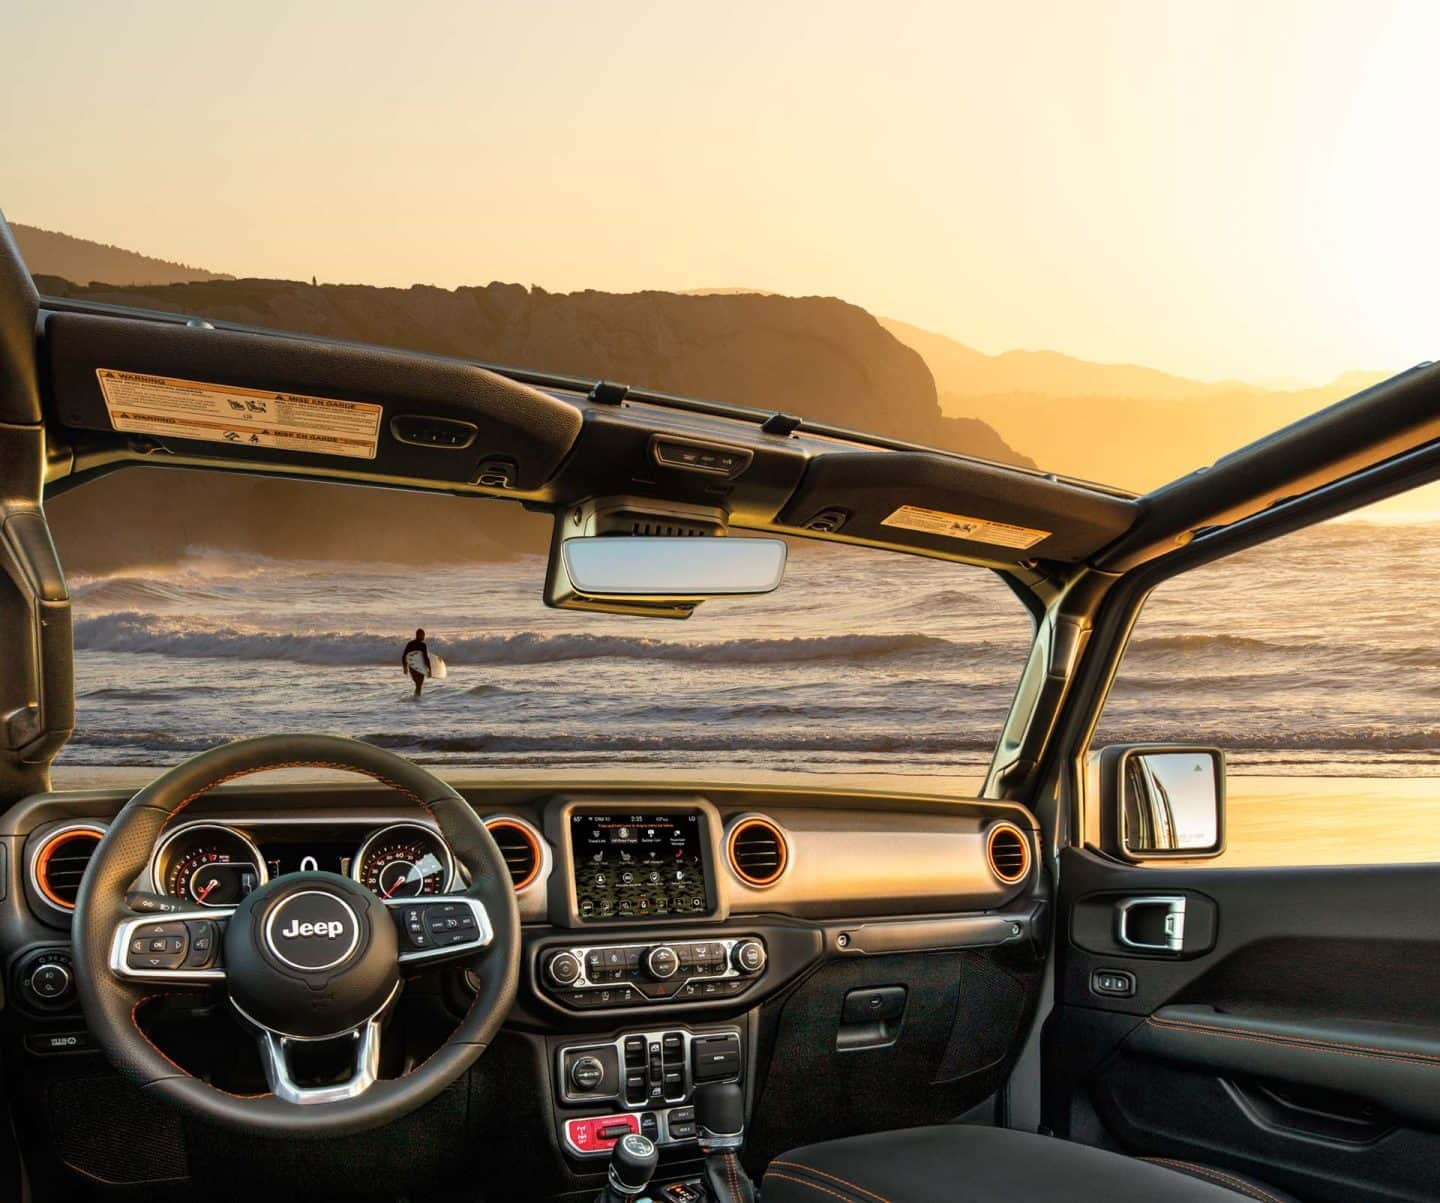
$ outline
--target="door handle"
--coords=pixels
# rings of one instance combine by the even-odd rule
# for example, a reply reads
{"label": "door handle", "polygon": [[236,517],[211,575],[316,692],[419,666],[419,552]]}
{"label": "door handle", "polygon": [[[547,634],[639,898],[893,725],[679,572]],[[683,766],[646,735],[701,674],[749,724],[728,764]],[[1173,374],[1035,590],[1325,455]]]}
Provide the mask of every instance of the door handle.
{"label": "door handle", "polygon": [[[1185,930],[1186,897],[1182,895],[1152,895],[1125,899],[1116,904],[1116,927],[1117,939],[1122,946],[1143,951],[1177,953],[1183,951]],[[1150,929],[1142,933],[1137,931],[1142,924]]]}

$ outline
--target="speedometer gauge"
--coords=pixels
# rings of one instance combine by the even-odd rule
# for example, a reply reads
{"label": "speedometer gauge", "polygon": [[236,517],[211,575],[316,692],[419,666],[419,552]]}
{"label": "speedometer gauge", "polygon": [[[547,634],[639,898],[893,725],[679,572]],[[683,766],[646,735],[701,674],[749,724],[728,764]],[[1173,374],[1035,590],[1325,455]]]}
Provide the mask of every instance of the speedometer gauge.
{"label": "speedometer gauge", "polygon": [[178,828],[167,836],[156,851],[152,876],[155,889],[185,902],[204,907],[234,906],[267,879],[264,863],[258,850],[248,837],[231,828],[217,824],[199,823]]}
{"label": "speedometer gauge", "polygon": [[442,894],[449,887],[453,868],[449,849],[436,832],[424,826],[406,823],[393,825],[373,833],[361,847],[355,859],[352,874],[355,879],[383,899],[413,897]]}

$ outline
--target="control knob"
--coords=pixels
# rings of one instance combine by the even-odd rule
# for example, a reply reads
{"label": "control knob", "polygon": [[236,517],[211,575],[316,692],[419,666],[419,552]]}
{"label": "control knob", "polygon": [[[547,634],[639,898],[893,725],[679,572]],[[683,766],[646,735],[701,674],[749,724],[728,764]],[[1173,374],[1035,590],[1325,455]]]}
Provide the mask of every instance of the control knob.
{"label": "control knob", "polygon": [[570,1076],[572,1084],[581,1091],[592,1091],[604,1081],[604,1069],[602,1064],[596,1057],[587,1055],[577,1059],[571,1067]]}
{"label": "control knob", "polygon": [[29,980],[30,988],[36,996],[48,1002],[56,1002],[66,996],[72,988],[72,979],[70,971],[62,964],[51,962],[39,966],[33,973]]}
{"label": "control knob", "polygon": [[679,957],[675,949],[667,945],[659,945],[649,950],[645,959],[645,966],[649,975],[657,980],[667,980],[675,975],[679,969]]}
{"label": "control knob", "polygon": [[768,959],[764,945],[758,940],[748,939],[737,942],[731,953],[732,964],[737,971],[744,974],[757,974],[763,970]]}
{"label": "control knob", "polygon": [[579,959],[571,953],[562,951],[550,957],[545,966],[545,973],[551,983],[560,987],[566,987],[574,983],[579,976],[581,968]]}

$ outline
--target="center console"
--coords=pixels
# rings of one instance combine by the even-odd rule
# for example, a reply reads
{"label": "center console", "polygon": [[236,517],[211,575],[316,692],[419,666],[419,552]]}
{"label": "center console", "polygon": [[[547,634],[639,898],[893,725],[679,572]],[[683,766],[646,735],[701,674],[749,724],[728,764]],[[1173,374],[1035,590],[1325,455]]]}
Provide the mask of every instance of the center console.
{"label": "center console", "polygon": [[[744,1065],[742,1034],[737,1026],[678,1027],[624,1032],[611,1039],[560,1044],[555,1053],[555,1094],[562,1107],[560,1136],[567,1153],[580,1158],[607,1157],[617,1141],[632,1132],[644,1135],[661,1147],[694,1144],[697,1136],[693,1100],[696,1087],[712,1083],[741,1081]],[[611,1104],[610,1113],[565,1116],[562,1108],[591,1108],[599,1104]]]}

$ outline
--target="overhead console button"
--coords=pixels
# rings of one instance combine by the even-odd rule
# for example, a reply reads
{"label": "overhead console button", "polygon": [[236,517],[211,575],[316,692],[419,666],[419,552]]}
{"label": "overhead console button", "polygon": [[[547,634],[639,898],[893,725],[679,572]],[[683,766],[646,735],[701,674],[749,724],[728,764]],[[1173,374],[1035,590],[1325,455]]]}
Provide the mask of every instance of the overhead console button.
{"label": "overhead console button", "polygon": [[655,436],[651,442],[651,452],[656,464],[662,467],[728,477],[737,476],[748,467],[754,454],[747,449],[677,438]]}

